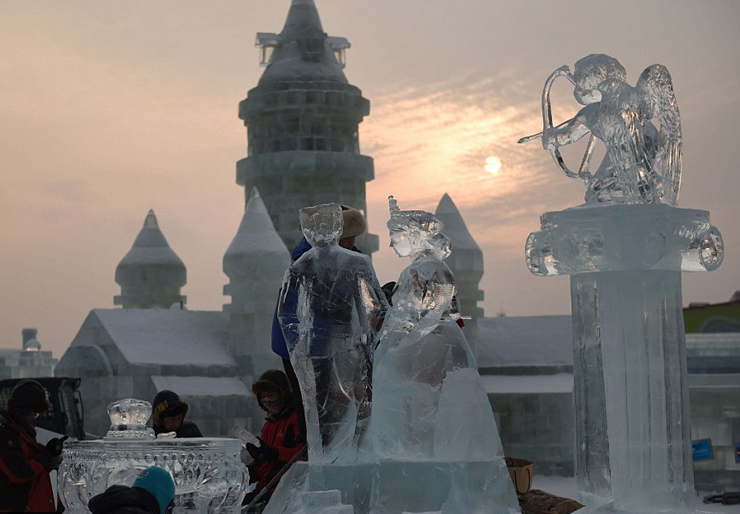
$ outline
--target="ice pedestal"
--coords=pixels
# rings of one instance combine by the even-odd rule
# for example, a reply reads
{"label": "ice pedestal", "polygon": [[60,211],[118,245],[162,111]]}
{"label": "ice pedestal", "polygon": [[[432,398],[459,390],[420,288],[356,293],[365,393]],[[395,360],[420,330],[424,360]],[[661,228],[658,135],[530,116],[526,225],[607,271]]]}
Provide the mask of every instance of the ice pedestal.
{"label": "ice pedestal", "polygon": [[571,274],[576,428],[576,471],[580,500],[590,508],[609,504],[612,509],[627,512],[676,512],[693,510],[694,495],[684,332],[681,291],[681,271],[710,271],[720,266],[724,252],[720,232],[710,224],[707,211],[674,208],[666,205],[645,204],[583,207],[542,215],[542,230],[529,235],[526,250],[527,265],[535,276]]}
{"label": "ice pedestal", "polygon": [[296,463],[280,482],[264,514],[301,514],[310,512],[310,504],[316,504],[314,495],[322,491],[330,491],[334,498],[332,505],[322,503],[324,510],[318,510],[322,514],[337,512],[359,514],[394,514],[432,512],[446,514],[511,514],[520,512],[505,463],[502,459],[490,461],[464,462],[405,462],[388,460],[377,462],[352,465],[315,465],[304,462]]}
{"label": "ice pedestal", "polygon": [[146,428],[145,424],[151,413],[151,405],[144,401],[129,399],[113,403],[109,408],[112,422],[111,429],[105,439],[65,442],[63,460],[58,475],[62,501],[67,511],[73,513],[88,513],[87,503],[94,496],[103,492],[112,485],[132,485],[139,472],[150,466],[158,466],[170,472],[176,485],[175,512],[206,512],[235,513],[239,511],[246,489],[248,473],[240,459],[241,443],[238,439],[214,438],[175,438],[155,439],[152,430]]}

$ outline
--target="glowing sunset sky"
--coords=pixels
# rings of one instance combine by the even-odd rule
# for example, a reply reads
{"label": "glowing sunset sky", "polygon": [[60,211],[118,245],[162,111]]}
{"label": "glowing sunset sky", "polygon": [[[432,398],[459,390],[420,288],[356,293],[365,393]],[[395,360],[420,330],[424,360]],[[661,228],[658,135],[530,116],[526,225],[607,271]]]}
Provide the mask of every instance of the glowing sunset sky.
{"label": "glowing sunset sky", "polygon": [[[230,299],[223,296],[222,256],[235,234],[243,213],[244,192],[235,182],[235,162],[246,156],[246,129],[237,116],[237,107],[262,74],[254,44],[256,32],[280,32],[288,11],[289,0],[151,0],[54,2],[6,0],[0,3],[0,167],[0,224],[2,289],[0,293],[0,347],[20,347],[22,327],[37,327],[42,345],[60,357],[92,308],[113,308],[115,267],[133,243],[148,210],[152,207],[171,246],[188,267],[188,284],[183,290],[191,310],[218,310]],[[373,257],[381,283],[394,279],[406,264],[390,251],[385,227],[388,194],[395,194],[402,208],[434,210],[445,191],[453,198],[485,256],[484,309],[489,317],[502,310],[508,315],[567,314],[570,309],[568,277],[535,278],[525,269],[523,249],[527,235],[539,227],[539,215],[583,203],[583,187],[560,173],[538,143],[515,145],[518,138],[541,130],[540,92],[548,73],[591,53],[608,53],[622,62],[633,85],[643,68],[657,62],[667,66],[673,77],[683,124],[685,173],[679,206],[710,210],[713,223],[722,231],[726,246],[726,262],[714,273],[684,275],[684,301],[725,302],[740,285],[740,143],[740,2],[730,1],[555,2],[468,0],[316,0],[326,33],[350,39],[345,75],[371,102],[371,113],[360,126],[361,152],[374,158],[376,178],[367,187],[370,231],[381,236],[381,250]],[[554,88],[555,118],[562,121],[577,111],[566,81]],[[580,154],[576,148],[565,156],[575,162]]]}

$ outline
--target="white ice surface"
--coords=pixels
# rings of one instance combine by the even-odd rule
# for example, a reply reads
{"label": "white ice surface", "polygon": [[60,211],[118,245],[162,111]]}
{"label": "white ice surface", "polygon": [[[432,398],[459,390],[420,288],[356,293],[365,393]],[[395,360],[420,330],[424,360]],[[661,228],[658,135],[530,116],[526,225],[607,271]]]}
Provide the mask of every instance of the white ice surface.
{"label": "white ice surface", "polygon": [[487,394],[538,394],[569,393],[573,393],[573,375],[570,373],[559,373],[550,375],[483,375],[481,378]]}
{"label": "white ice surface", "polygon": [[[533,481],[532,488],[542,490],[555,495],[567,498],[577,499],[577,489],[575,477],[545,476],[540,476],[535,474]],[[697,514],[710,513],[736,514],[740,512],[740,506],[736,505],[706,504],[702,504],[701,499],[708,493],[702,492],[697,493]]]}
{"label": "white ice surface", "polygon": [[252,396],[246,385],[238,377],[209,377],[189,376],[185,377],[177,376],[151,376],[152,380],[157,391],[167,390],[176,391],[180,395],[191,398],[195,397],[210,396],[224,396],[229,395]]}
{"label": "white ice surface", "polygon": [[175,365],[179,364],[188,365],[196,364],[200,366],[219,365],[235,365],[234,360],[226,348],[228,325],[226,315],[220,312],[212,312],[177,310],[137,309],[96,309],[92,312],[97,316],[128,362],[145,364],[150,363]]}
{"label": "white ice surface", "polygon": [[573,363],[572,322],[570,315],[560,316],[534,316],[483,318],[478,321],[478,348],[477,361],[479,368],[498,366],[537,365],[569,365]]}

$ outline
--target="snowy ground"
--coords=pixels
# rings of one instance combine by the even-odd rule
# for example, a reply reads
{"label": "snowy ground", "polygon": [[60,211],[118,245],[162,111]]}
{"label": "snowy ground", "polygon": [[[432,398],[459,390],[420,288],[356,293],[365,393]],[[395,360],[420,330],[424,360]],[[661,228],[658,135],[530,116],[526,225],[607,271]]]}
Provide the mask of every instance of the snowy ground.
{"label": "snowy ground", "polygon": [[[542,476],[535,475],[532,488],[542,490],[555,495],[570,498],[577,499],[576,484],[574,477]],[[740,505],[702,504],[701,499],[708,493],[700,492],[697,497],[697,514],[709,513],[736,514],[740,514]]]}

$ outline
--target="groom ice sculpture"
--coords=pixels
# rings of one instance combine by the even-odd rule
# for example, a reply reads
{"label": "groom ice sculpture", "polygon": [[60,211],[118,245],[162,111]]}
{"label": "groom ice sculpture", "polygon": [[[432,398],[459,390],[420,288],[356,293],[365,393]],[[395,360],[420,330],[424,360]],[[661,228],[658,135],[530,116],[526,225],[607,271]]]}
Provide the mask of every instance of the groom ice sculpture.
{"label": "groom ice sculpture", "polygon": [[372,351],[387,303],[368,257],[338,246],[343,222],[340,205],[331,203],[301,209],[299,215],[303,234],[312,247],[286,271],[278,311],[278,316],[302,393],[306,419],[310,463],[344,463],[352,461],[369,422]]}
{"label": "groom ice sculpture", "polygon": [[455,290],[454,276],[443,260],[451,254],[450,240],[441,232],[442,223],[430,213],[416,210],[401,211],[392,195],[389,199],[391,216],[388,224],[392,246],[399,257],[410,257],[412,262],[400,275],[384,325],[381,340],[374,356],[372,440],[377,457],[398,460],[479,461],[503,456],[498,431],[468,343],[449,310]]}

